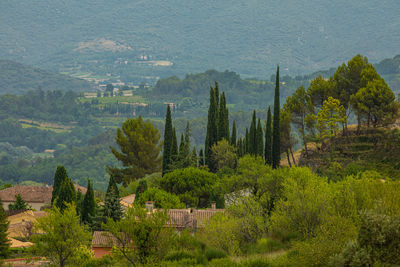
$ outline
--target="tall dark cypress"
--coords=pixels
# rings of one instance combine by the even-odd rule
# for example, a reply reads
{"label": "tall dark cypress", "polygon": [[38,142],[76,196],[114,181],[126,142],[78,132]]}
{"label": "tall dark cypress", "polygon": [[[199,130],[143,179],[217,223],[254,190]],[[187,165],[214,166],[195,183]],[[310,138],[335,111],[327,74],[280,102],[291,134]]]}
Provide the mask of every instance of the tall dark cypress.
{"label": "tall dark cypress", "polygon": [[104,204],[103,217],[103,221],[106,222],[107,218],[111,218],[115,221],[119,221],[121,219],[122,215],[122,208],[120,202],[119,191],[116,183],[113,177],[111,175],[109,182],[106,195]]}
{"label": "tall dark cypress", "polygon": [[272,166],[274,169],[280,166],[280,104],[279,83],[279,66],[277,67],[276,80],[275,92],[274,101],[274,107],[273,122],[272,155]]}
{"label": "tall dark cypress", "polygon": [[246,129],[245,136],[245,140],[244,144],[245,142],[244,148],[245,146],[244,153],[245,154],[246,154],[250,153],[249,148],[250,144],[249,146],[249,132],[247,127]]}
{"label": "tall dark cypress", "polygon": [[61,185],[66,178],[68,177],[66,169],[62,166],[57,166],[56,172],[55,172],[53,188],[52,195],[51,203],[52,205],[54,201],[58,195],[60,190]]}
{"label": "tall dark cypress", "polygon": [[210,169],[213,169],[211,157],[211,148],[214,143],[216,143],[217,139],[217,112],[218,110],[216,102],[216,95],[214,89],[215,88],[210,87],[210,103],[208,113],[207,132],[205,146],[205,161],[206,165],[208,165]]}
{"label": "tall dark cypress", "polygon": [[224,92],[222,92],[220,100],[219,110],[218,121],[218,141],[225,139],[228,141],[229,141],[229,122],[227,119],[228,115],[228,111],[226,107],[226,101]]}
{"label": "tall dark cypress", "polygon": [[[171,154],[171,166],[175,166],[174,165],[178,159],[178,145],[177,141],[176,130],[174,126],[172,133],[172,137]],[[173,169],[172,170],[170,166],[170,171],[174,170]]]}
{"label": "tall dark cypress", "polygon": [[256,155],[257,149],[256,131],[257,126],[256,121],[256,112],[254,109],[250,127],[249,136],[249,150],[248,152],[252,155]]}
{"label": "tall dark cypress", "polygon": [[200,149],[199,154],[199,166],[204,166],[205,164],[204,158],[203,149]]}
{"label": "tall dark cypress", "polygon": [[256,144],[257,142],[256,153],[257,155],[262,157],[263,155],[264,146],[263,137],[263,132],[261,124],[261,120],[259,118],[258,121],[256,133]]}
{"label": "tall dark cypress", "polygon": [[265,152],[265,163],[269,165],[272,165],[272,127],[271,129],[272,123],[272,117],[270,107],[268,107],[267,119],[266,123],[265,142],[265,149],[264,154]]}
{"label": "tall dark cypress", "polygon": [[169,166],[171,163],[171,155],[172,135],[172,122],[170,106],[168,105],[167,104],[167,109],[165,123],[164,137],[163,158],[162,171],[162,175],[164,175],[168,170]]}
{"label": "tall dark cypress", "polygon": [[96,207],[96,203],[94,197],[94,193],[90,180],[88,180],[88,184],[87,191],[84,198],[83,202],[82,207],[81,221],[85,223],[86,224],[91,223],[91,218],[95,216]]}
{"label": "tall dark cypress", "polygon": [[232,145],[236,147],[236,141],[237,137],[236,128],[236,123],[237,122],[233,121],[232,129],[232,133],[230,141],[231,145]]}
{"label": "tall dark cypress", "polygon": [[55,200],[55,206],[59,208],[62,213],[67,206],[65,205],[68,203],[75,203],[76,201],[76,194],[74,186],[72,181],[68,176],[61,184],[59,190],[59,192]]}

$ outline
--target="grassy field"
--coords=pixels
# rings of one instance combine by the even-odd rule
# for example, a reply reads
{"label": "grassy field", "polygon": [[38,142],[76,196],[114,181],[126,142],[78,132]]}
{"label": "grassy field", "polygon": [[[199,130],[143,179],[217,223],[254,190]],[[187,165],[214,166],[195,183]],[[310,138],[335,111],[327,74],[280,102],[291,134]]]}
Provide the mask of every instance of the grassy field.
{"label": "grassy field", "polygon": [[31,120],[20,119],[19,121],[21,125],[21,127],[26,128],[30,128],[32,127],[37,128],[41,130],[49,130],[58,133],[69,132],[72,127],[73,129],[73,126],[68,126],[59,124],[44,122],[33,121]]}
{"label": "grassy field", "polygon": [[94,99],[98,100],[100,104],[104,104],[117,103],[117,101],[120,103],[124,104],[129,103],[143,103],[148,104],[149,102],[149,100],[143,97],[138,95],[133,95],[135,96],[120,96],[106,97],[86,98],[80,98],[81,103],[90,102]]}

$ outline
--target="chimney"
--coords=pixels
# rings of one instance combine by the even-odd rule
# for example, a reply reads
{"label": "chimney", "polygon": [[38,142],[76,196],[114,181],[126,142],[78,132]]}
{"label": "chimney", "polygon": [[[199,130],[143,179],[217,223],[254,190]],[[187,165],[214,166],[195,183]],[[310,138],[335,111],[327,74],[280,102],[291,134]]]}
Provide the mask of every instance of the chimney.
{"label": "chimney", "polygon": [[214,201],[212,202],[211,203],[211,208],[212,210],[216,210],[216,202]]}
{"label": "chimney", "polygon": [[153,201],[146,201],[145,204],[146,209],[150,212],[152,212],[154,208],[154,204]]}

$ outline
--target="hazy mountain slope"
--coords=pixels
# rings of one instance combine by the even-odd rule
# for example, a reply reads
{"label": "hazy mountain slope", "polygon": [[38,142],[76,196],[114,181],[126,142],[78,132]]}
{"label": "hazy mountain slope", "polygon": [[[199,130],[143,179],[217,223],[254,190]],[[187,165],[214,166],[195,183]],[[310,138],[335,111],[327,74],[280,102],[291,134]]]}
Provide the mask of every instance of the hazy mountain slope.
{"label": "hazy mountain slope", "polygon": [[37,90],[40,86],[43,90],[84,91],[90,90],[90,85],[87,81],[80,79],[70,77],[65,75],[49,72],[41,69],[28,66],[8,60],[0,60],[0,94],[9,93],[16,94],[20,94],[30,90]]}
{"label": "hazy mountain slope", "polygon": [[[309,72],[336,65],[358,53],[368,56],[372,62],[397,54],[400,40],[400,2],[396,0],[367,0],[347,1],[343,0],[325,1],[312,0],[304,1],[288,0],[276,1],[246,0],[195,1],[191,0],[169,0],[105,1],[71,0],[67,2],[59,0],[3,0],[0,12],[0,36],[2,40],[0,44],[0,57],[36,64],[48,68],[59,68],[72,65],[87,54],[88,50],[75,50],[80,43],[102,38],[112,40],[132,48],[133,53],[126,57],[136,57],[140,54],[151,54],[153,58],[171,60],[174,64],[170,70],[179,74],[202,71],[211,68],[223,70],[228,68],[242,74],[262,76],[270,75],[278,62],[281,64],[283,72],[293,74]],[[109,57],[111,62],[122,55],[114,51],[115,56],[107,52],[97,52],[99,58]],[[80,65],[85,65],[86,61],[80,61]]]}

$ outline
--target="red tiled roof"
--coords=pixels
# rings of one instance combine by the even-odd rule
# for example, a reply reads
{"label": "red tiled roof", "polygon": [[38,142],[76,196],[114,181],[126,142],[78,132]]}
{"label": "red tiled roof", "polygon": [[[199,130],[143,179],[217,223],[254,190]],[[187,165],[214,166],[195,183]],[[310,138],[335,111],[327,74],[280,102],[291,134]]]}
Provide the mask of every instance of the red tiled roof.
{"label": "red tiled roof", "polygon": [[[27,202],[40,203],[50,203],[52,195],[53,187],[51,186],[23,186],[18,185],[11,187],[0,191],[0,199],[5,202],[15,202],[15,195],[20,194],[23,199]],[[74,184],[75,190],[80,189],[83,194],[85,194],[87,190],[86,188],[78,185]]]}
{"label": "red tiled roof", "polygon": [[116,245],[118,241],[117,241],[115,237],[109,233],[104,231],[94,231],[93,236],[92,243],[92,247],[112,247]]}
{"label": "red tiled roof", "polygon": [[170,222],[166,225],[170,227],[183,228],[189,227],[192,228],[204,228],[206,221],[210,219],[214,215],[219,212],[224,212],[224,210],[222,209],[192,210],[194,209],[171,209],[167,211],[170,218]]}

